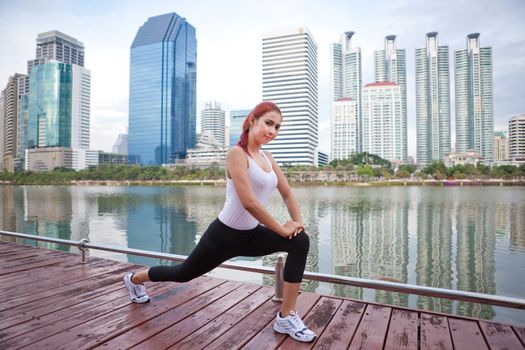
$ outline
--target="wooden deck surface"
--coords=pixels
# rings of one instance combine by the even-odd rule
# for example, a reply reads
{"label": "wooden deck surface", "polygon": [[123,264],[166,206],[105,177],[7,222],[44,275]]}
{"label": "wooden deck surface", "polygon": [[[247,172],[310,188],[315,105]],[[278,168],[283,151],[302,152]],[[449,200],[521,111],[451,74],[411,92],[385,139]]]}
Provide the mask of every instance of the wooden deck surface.
{"label": "wooden deck surface", "polygon": [[272,323],[279,306],[271,300],[273,289],[268,287],[207,277],[202,277],[187,283],[147,283],[148,292],[152,299],[150,303],[140,305],[131,303],[122,282],[123,274],[142,267],[96,258],[89,258],[87,264],[82,265],[78,255],[11,243],[0,243],[0,349],[110,349],[262,349],[419,349],[525,349],[525,328],[486,321],[456,317],[303,292],[298,298],[298,311],[307,325],[319,335],[316,341],[310,344],[298,343],[286,336],[274,333]]}

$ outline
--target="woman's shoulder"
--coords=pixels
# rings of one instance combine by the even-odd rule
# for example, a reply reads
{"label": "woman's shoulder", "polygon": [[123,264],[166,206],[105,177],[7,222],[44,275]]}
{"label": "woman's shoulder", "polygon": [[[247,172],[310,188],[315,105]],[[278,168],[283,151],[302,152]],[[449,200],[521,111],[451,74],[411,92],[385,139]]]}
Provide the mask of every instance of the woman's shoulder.
{"label": "woman's shoulder", "polygon": [[243,154],[245,153],[243,149],[239,146],[235,145],[236,146],[233,146],[228,150],[227,155],[238,155]]}

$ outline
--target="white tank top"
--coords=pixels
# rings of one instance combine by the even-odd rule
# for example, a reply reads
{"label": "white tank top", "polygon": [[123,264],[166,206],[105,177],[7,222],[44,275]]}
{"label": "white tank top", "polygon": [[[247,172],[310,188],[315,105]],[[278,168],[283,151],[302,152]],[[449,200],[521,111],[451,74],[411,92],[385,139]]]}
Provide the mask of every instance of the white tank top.
{"label": "white tank top", "polygon": [[[240,230],[249,230],[255,228],[259,223],[243,206],[235,189],[233,180],[227,177],[226,192],[226,198],[224,206],[218,217],[221,222],[232,228]],[[273,191],[277,185],[277,177],[272,168],[270,160],[266,156],[261,150],[260,152],[270,165],[271,170],[269,173],[260,168],[253,159],[249,157],[248,175],[252,188],[257,199],[264,205],[266,205]]]}

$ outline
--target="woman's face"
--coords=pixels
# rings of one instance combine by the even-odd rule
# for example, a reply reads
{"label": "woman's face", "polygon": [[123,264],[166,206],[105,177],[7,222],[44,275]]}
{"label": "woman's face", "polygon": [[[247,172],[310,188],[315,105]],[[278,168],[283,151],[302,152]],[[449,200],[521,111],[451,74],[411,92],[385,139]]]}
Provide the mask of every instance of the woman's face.
{"label": "woman's face", "polygon": [[276,111],[269,111],[257,119],[253,119],[251,130],[250,132],[252,133],[255,141],[260,144],[267,144],[277,136],[281,125],[282,119],[281,114]]}

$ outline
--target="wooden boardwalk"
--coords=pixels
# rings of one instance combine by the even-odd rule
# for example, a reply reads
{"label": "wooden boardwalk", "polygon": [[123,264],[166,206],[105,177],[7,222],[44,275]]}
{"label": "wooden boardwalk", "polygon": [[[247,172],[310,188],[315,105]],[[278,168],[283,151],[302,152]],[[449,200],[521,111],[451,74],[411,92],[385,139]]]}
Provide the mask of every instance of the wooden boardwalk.
{"label": "wooden boardwalk", "polygon": [[202,277],[184,284],[170,283],[148,284],[148,292],[152,298],[150,303],[140,305],[131,303],[122,282],[123,274],[142,267],[96,258],[89,258],[87,264],[82,265],[78,255],[11,243],[0,243],[0,349],[111,349],[265,349],[297,349],[301,348],[334,349],[525,349],[525,328],[478,320],[388,306],[304,292],[299,296],[298,309],[305,322],[319,336],[314,343],[303,344],[273,332],[272,321],[280,305],[272,302],[273,288],[207,277]]}

